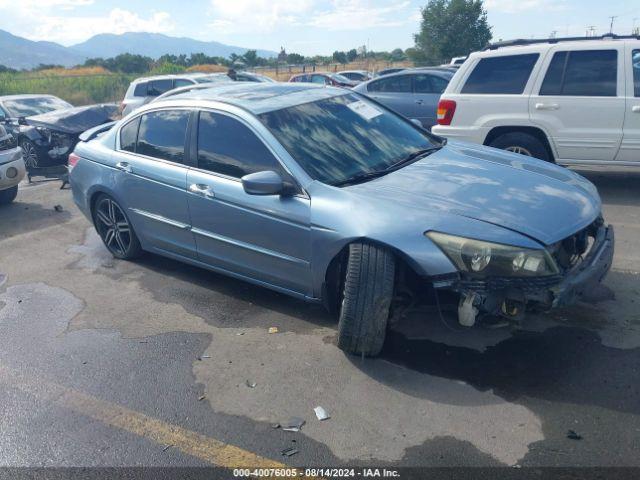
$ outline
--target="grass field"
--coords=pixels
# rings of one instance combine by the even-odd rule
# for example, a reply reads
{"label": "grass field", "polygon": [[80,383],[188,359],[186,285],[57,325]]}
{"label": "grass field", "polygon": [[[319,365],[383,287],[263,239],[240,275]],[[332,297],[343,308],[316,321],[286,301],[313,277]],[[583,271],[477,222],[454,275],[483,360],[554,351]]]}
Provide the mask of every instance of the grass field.
{"label": "grass field", "polygon": [[[91,68],[59,69],[44,70],[31,72],[0,73],[0,95],[37,93],[54,95],[67,101],[74,105],[83,105],[95,103],[120,102],[123,98],[130,82],[141,75],[129,75],[110,72],[100,67]],[[388,62],[358,62],[344,65],[336,64],[315,67],[315,71],[322,72],[334,72],[344,70],[364,70],[375,71],[392,66],[411,66],[409,62],[392,64]],[[288,81],[293,74],[314,71],[313,67],[307,66],[285,66],[277,68],[273,67],[255,69],[255,71],[280,81]],[[199,65],[187,69],[191,72],[222,72],[227,71],[227,67],[219,65]]]}

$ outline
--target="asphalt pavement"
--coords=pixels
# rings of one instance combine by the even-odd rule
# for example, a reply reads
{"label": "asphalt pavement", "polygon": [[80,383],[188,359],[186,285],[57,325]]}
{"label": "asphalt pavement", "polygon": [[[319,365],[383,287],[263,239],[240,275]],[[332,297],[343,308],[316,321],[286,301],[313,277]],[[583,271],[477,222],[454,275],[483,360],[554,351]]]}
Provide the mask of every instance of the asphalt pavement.
{"label": "asphalt pavement", "polygon": [[[340,465],[421,466],[640,466],[640,169],[580,170],[597,185],[603,198],[605,219],[616,227],[616,252],[612,272],[586,302],[548,314],[531,316],[515,329],[461,329],[427,311],[411,313],[391,332],[380,359],[348,357],[335,347],[336,321],[322,309],[258,287],[149,254],[135,262],[114,260],[72,202],[69,190],[60,190],[57,181],[22,186],[15,204],[0,208],[0,406],[0,466],[226,466]],[[306,421],[299,433],[273,427],[294,416]],[[332,418],[319,422],[312,409],[322,406]],[[292,447],[299,451],[289,458],[280,452]]]}

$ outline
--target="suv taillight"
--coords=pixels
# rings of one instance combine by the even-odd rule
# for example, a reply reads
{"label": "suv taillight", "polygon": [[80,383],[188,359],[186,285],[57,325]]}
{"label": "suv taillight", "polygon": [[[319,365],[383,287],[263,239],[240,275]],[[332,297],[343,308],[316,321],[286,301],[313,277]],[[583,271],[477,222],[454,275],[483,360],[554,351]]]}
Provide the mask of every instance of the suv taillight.
{"label": "suv taillight", "polygon": [[443,125],[447,126],[451,124],[456,108],[456,102],[452,100],[444,100],[440,99],[437,110],[437,122],[439,125]]}
{"label": "suv taillight", "polygon": [[80,158],[77,154],[73,153],[70,153],[68,159],[68,170],[71,171],[76,165]]}

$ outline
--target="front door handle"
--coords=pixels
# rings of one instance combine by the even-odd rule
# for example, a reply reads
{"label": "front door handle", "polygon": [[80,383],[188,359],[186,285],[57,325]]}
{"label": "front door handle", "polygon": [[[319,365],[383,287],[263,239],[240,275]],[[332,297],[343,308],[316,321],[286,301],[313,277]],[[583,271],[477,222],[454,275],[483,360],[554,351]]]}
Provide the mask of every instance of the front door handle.
{"label": "front door handle", "polygon": [[560,108],[559,104],[555,103],[536,103],[534,107],[538,110],[557,110]]}
{"label": "front door handle", "polygon": [[213,191],[208,185],[204,184],[192,184],[188,186],[188,190],[192,193],[203,196],[207,198],[214,198],[215,196]]}
{"label": "front door handle", "polygon": [[118,169],[127,173],[132,173],[132,169],[130,165],[126,162],[119,162],[114,166]]}
{"label": "front door handle", "polygon": [[640,105],[636,105],[631,108],[633,109],[631,109],[633,113],[640,113]]}

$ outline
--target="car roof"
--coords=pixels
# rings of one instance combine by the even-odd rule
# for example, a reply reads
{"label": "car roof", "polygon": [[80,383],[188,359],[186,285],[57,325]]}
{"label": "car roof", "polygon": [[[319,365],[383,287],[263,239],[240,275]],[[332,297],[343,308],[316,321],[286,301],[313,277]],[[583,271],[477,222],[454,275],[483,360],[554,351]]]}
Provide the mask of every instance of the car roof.
{"label": "car roof", "polygon": [[490,45],[482,51],[474,52],[469,57],[481,57],[544,52],[557,46],[561,46],[563,50],[582,49],[594,46],[610,47],[629,44],[634,45],[640,45],[640,38],[616,37],[605,36],[592,39],[586,38],[550,39],[534,40],[525,39],[523,40],[514,40],[499,42]]}
{"label": "car roof", "polygon": [[47,94],[19,94],[17,95],[10,95],[0,96],[0,102],[4,101],[13,100],[18,100],[32,98],[44,98],[42,97],[50,98],[54,98],[58,99],[60,98],[53,95]]}
{"label": "car roof", "polygon": [[201,73],[185,73],[183,74],[171,74],[159,75],[143,77],[136,78],[132,83],[137,83],[145,81],[149,81],[165,79],[186,78],[197,78],[211,74]]}
{"label": "car roof", "polygon": [[349,73],[353,73],[366,74],[370,73],[365,70],[345,70],[337,72],[338,74]]}
{"label": "car roof", "polygon": [[353,92],[346,89],[301,83],[268,83],[234,82],[227,84],[212,84],[210,88],[193,90],[169,97],[165,102],[152,103],[153,105],[170,104],[174,105],[184,100],[211,101],[221,102],[239,107],[256,115],[315,101],[345,95]]}

